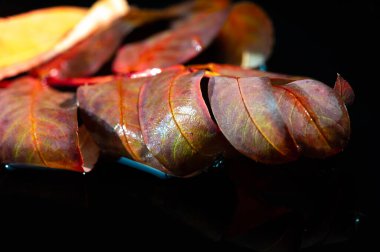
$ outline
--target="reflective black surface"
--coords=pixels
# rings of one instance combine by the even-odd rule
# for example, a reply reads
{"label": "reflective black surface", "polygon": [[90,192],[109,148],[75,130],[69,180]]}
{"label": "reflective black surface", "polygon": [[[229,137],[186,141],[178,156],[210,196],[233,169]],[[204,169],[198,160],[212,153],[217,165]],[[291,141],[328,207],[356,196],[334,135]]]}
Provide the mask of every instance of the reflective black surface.
{"label": "reflective black surface", "polygon": [[[211,170],[195,178],[183,180],[176,179],[163,181],[149,175],[116,164],[109,160],[102,160],[92,172],[85,175],[58,171],[0,170],[0,201],[1,227],[10,237],[30,237],[31,243],[41,245],[41,241],[55,241],[63,247],[73,241],[78,241],[89,246],[103,245],[109,248],[129,248],[136,245],[143,249],[152,246],[166,249],[192,251],[199,249],[250,251],[335,251],[342,249],[346,251],[378,251],[377,246],[380,203],[380,174],[377,163],[379,129],[375,122],[378,105],[376,89],[377,61],[374,35],[377,31],[374,1],[304,1],[300,3],[289,1],[257,1],[266,9],[273,20],[276,31],[276,46],[268,65],[270,71],[309,76],[333,85],[337,71],[348,80],[356,92],[355,104],[349,108],[352,124],[352,139],[343,153],[325,160],[313,160],[305,159],[280,167],[266,167],[244,158],[225,161],[224,168]],[[88,5],[90,1],[0,1],[0,15],[4,16],[39,7],[57,4],[79,4]],[[212,47],[193,62],[205,61],[217,53]],[[157,2],[139,1],[142,6],[159,6]],[[138,31],[125,41],[141,36]],[[1,242],[8,240],[2,235]]]}

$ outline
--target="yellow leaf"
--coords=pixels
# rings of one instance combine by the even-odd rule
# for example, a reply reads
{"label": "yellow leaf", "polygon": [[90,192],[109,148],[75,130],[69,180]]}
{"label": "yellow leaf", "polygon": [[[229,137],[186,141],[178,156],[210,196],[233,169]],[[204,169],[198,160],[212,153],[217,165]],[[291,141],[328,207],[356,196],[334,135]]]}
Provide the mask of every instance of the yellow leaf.
{"label": "yellow leaf", "polygon": [[0,18],[0,80],[9,77],[19,74],[47,61],[61,53],[69,49],[77,43],[90,35],[97,30],[105,28],[110,25],[113,21],[125,15],[128,11],[129,7],[125,0],[99,0],[88,10],[84,8],[72,7],[56,7],[43,9],[5,18]]}

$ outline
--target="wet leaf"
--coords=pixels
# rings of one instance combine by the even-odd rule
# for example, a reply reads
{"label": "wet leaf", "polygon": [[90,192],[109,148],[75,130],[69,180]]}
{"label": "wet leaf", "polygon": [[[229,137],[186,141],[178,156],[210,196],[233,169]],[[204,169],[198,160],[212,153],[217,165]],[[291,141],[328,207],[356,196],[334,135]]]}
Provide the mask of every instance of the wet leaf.
{"label": "wet leaf", "polygon": [[150,79],[148,78],[131,79],[125,78],[119,78],[112,81],[92,86],[84,86],[78,89],[77,97],[79,104],[82,118],[94,137],[94,138],[102,150],[115,156],[128,156],[136,160],[166,172],[164,167],[157,161],[147,148],[143,140],[139,122],[138,111],[138,99],[140,87]]}
{"label": "wet leaf", "polygon": [[0,91],[0,105],[2,108],[0,112],[0,161],[4,163],[22,163],[35,165],[84,172],[83,161],[79,146],[77,118],[77,107],[72,103],[73,95],[68,93],[63,93],[52,90],[39,81],[30,77],[26,77],[15,81],[9,88]]}
{"label": "wet leaf", "polygon": [[113,70],[118,73],[126,73],[143,71],[152,68],[163,68],[183,63],[199,54],[204,48],[208,46],[218,33],[225,20],[227,12],[224,10],[213,12],[197,12],[182,20],[175,22],[172,29],[157,34],[141,42],[126,44],[118,53],[113,66]]}
{"label": "wet leaf", "polygon": [[145,83],[141,89],[139,99],[139,118],[144,140],[148,148],[152,153],[166,168],[171,173],[178,176],[191,176],[198,173],[209,165],[216,155],[222,153],[226,148],[223,143],[223,139],[217,127],[211,118],[206,105],[203,99],[200,84],[201,79],[204,75],[203,71],[191,73],[184,71],[182,73],[174,72],[165,72],[154,77],[151,82]]}
{"label": "wet leaf", "polygon": [[338,73],[337,78],[334,87],[335,92],[341,97],[345,104],[349,105],[353,104],[355,97],[354,91],[353,90],[349,83],[340,75]]}
{"label": "wet leaf", "polygon": [[223,63],[227,63],[254,68],[264,63],[266,59],[270,56],[274,42],[274,35],[272,23],[269,17],[261,7],[251,2],[241,2],[234,4],[224,25],[218,37],[218,42],[221,46],[219,50],[222,52]]}
{"label": "wet leaf", "polygon": [[[76,8],[68,8],[67,13],[59,11],[61,7],[32,12],[28,14],[22,14],[13,18],[1,20],[0,24],[5,27],[0,27],[2,31],[7,30],[7,32],[1,32],[5,38],[0,39],[7,42],[1,44],[0,49],[2,62],[0,65],[0,80],[4,78],[13,76],[37,66],[68,50],[76,44],[95,32],[110,26],[116,20],[127,14],[129,8],[125,0],[99,0],[87,11]],[[50,13],[53,9],[54,13]]]}
{"label": "wet leaf", "polygon": [[269,78],[252,77],[242,78],[220,77],[211,77],[209,89],[209,97],[213,113],[222,132],[234,147],[245,155],[255,160],[265,163],[280,163],[294,160],[301,154],[311,157],[317,157],[321,158],[335,154],[343,149],[347,142],[350,134],[350,126],[348,114],[342,100],[337,97],[332,89],[315,80],[301,80],[282,85],[271,86]]}

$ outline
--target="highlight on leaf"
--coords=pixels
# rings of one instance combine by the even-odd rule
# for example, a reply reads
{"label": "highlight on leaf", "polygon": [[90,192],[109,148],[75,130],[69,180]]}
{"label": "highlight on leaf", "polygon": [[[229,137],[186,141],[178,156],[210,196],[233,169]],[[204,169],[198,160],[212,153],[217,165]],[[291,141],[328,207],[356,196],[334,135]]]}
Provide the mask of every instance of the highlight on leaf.
{"label": "highlight on leaf", "polygon": [[[70,170],[80,172],[88,171],[93,167],[84,167],[84,163],[82,153],[79,145],[77,115],[77,109],[75,105],[72,101],[73,95],[69,93],[62,93],[51,89],[38,80],[28,77],[16,80],[9,88],[0,91],[0,105],[2,109],[0,112],[0,163],[21,163],[54,168]],[[91,164],[95,163],[97,158],[96,148],[91,147],[92,152],[91,157]],[[87,142],[86,146],[92,146],[91,142]]]}

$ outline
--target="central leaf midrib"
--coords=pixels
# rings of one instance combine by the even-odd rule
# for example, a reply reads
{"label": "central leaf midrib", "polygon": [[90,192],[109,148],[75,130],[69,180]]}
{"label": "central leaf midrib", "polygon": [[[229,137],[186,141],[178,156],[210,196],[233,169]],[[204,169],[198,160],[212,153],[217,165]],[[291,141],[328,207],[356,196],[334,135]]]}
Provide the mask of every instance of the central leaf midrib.
{"label": "central leaf midrib", "polygon": [[38,139],[36,127],[35,112],[35,108],[37,97],[38,92],[40,91],[38,85],[40,84],[36,83],[33,87],[31,93],[30,99],[29,118],[31,124],[32,136],[32,141],[36,151],[40,159],[44,166],[48,167],[48,165],[43,156],[38,143]]}
{"label": "central leaf midrib", "polygon": [[132,157],[134,159],[137,161],[141,161],[140,160],[133,151],[130,145],[127,137],[127,133],[125,131],[125,126],[124,128],[125,122],[124,124],[124,119],[123,114],[124,116],[123,103],[123,93],[122,80],[118,79],[120,80],[117,80],[117,85],[119,97],[119,110],[120,114],[119,119],[119,124],[122,130],[124,141],[126,144],[124,145],[129,153]]}
{"label": "central leaf midrib", "polygon": [[268,137],[264,134],[251,115],[251,113],[250,113],[243,95],[242,92],[240,85],[239,79],[238,78],[236,79],[238,88],[240,95],[241,98],[245,109],[251,121],[255,126],[258,131],[263,137],[277,152],[283,156],[286,156],[286,154],[281,151],[274,143],[272,143]]}

